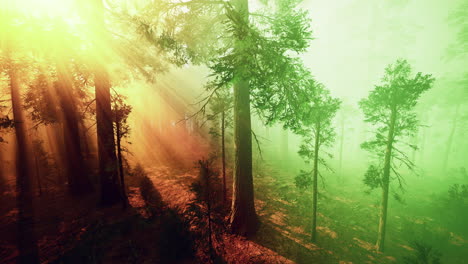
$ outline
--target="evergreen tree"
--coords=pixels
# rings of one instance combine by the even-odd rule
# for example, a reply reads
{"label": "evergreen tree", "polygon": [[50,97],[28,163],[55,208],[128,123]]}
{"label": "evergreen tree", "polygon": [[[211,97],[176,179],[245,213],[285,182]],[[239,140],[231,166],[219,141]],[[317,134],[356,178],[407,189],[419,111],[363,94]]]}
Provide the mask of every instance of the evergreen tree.
{"label": "evergreen tree", "polygon": [[232,232],[243,235],[248,235],[254,233],[259,223],[255,212],[252,167],[252,150],[251,113],[252,109],[269,124],[276,122],[291,123],[290,118],[298,106],[297,101],[306,80],[310,75],[296,54],[304,52],[308,47],[311,36],[310,23],[307,12],[300,9],[296,0],[279,0],[268,3],[264,2],[258,10],[251,12],[248,0],[210,1],[191,0],[177,3],[161,1],[153,2],[148,6],[153,10],[153,17],[136,20],[140,23],[143,35],[167,54],[171,54],[179,66],[189,62],[208,65],[212,73],[207,97],[199,112],[202,113],[217,90],[233,88],[234,136],[235,147],[234,156],[233,196],[230,222]]}
{"label": "evergreen tree", "polygon": [[113,96],[112,101],[113,107],[112,109],[114,114],[113,115],[114,129],[116,133],[116,148],[118,164],[122,197],[123,206],[125,209],[128,203],[128,199],[126,194],[125,175],[124,176],[123,159],[124,159],[122,153],[125,150],[122,146],[122,139],[128,138],[130,131],[130,127],[128,123],[128,118],[133,108],[125,102],[126,98],[122,95],[117,93]]}
{"label": "evergreen tree", "polygon": [[221,142],[221,168],[223,183],[223,198],[225,202],[227,197],[226,174],[226,137],[227,129],[232,126],[232,107],[232,94],[226,89],[218,91],[210,102],[211,113],[207,115],[207,120],[209,120],[213,123],[214,127],[210,128],[210,133],[215,139],[219,138]]}
{"label": "evergreen tree", "polygon": [[302,143],[300,146],[299,155],[305,159],[307,163],[313,162],[313,166],[311,171],[303,171],[295,178],[296,186],[300,188],[306,188],[312,185],[312,192],[313,196],[312,203],[312,232],[311,241],[316,242],[317,236],[316,232],[317,216],[318,186],[318,176],[321,175],[319,169],[319,165],[329,169],[323,156],[326,155],[330,156],[332,155],[324,151],[323,147],[330,147],[335,140],[336,134],[332,125],[332,120],[335,116],[340,106],[340,100],[330,96],[329,92],[323,85],[310,79],[309,83],[310,95],[305,98],[303,109],[297,120],[297,124],[294,125],[294,130],[298,135],[302,136]]}
{"label": "evergreen tree", "polygon": [[417,148],[415,146],[405,142],[404,138],[414,135],[418,127],[418,121],[414,109],[422,93],[430,89],[435,79],[431,75],[419,73],[412,75],[412,70],[409,64],[406,60],[398,60],[393,64],[389,65],[385,70],[384,76],[380,85],[376,85],[367,98],[361,100],[359,104],[365,116],[365,121],[375,126],[376,128],[374,139],[363,143],[361,147],[366,150],[375,155],[377,164],[371,165],[365,174],[364,182],[371,188],[382,188],[382,194],[378,238],[376,246],[379,251],[383,252],[386,232],[387,213],[391,174],[394,173],[393,179],[397,179],[402,187],[402,179],[401,175],[397,170],[398,166],[394,162],[399,162],[411,169],[415,166],[405,153],[403,147]]}

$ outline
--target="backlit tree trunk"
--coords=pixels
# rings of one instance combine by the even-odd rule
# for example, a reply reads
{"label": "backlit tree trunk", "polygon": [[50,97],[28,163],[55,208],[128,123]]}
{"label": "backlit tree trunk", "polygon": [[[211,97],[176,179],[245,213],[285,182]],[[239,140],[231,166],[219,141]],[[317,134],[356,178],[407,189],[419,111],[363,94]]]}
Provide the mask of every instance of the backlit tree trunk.
{"label": "backlit tree trunk", "polygon": [[68,73],[66,65],[62,63],[57,63],[58,81],[56,88],[62,110],[63,119],[62,128],[64,141],[66,169],[66,173],[68,178],[68,185],[70,192],[74,195],[79,195],[91,192],[92,190],[92,186],[87,173],[81,145],[79,120],[76,105],[77,103],[73,94],[73,84]]}
{"label": "backlit tree trunk", "polygon": [[312,233],[311,240],[312,242],[316,242],[317,236],[316,230],[317,218],[317,211],[318,189],[318,159],[320,140],[320,123],[318,123],[316,128],[315,135],[314,156],[313,180],[313,191],[312,212],[313,215],[312,220]]}
{"label": "backlit tree trunk", "polygon": [[[102,64],[106,56],[102,56],[96,63],[95,70],[95,85],[96,107],[97,140],[98,144],[99,170],[101,192],[101,205],[108,206],[118,203],[121,199],[121,190],[119,185],[118,172],[118,166],[115,148],[115,144],[113,126],[113,119],[111,107],[111,100],[110,91],[111,85],[106,67]],[[96,0],[95,10],[94,25],[89,25],[96,27],[99,36],[106,41],[107,37],[104,21],[104,10],[102,0]],[[110,43],[103,41],[101,46],[97,44],[98,48],[102,48],[101,52],[105,53],[105,50]]]}
{"label": "backlit tree trunk", "polygon": [[18,76],[12,64],[8,74],[10,79],[11,101],[13,110],[14,126],[16,141],[16,180],[17,196],[18,218],[18,244],[19,256],[18,263],[39,263],[37,242],[34,227],[34,211],[32,201],[33,197],[32,193],[30,163],[28,152],[26,130],[22,109],[19,89]]}
{"label": "backlit tree trunk", "polygon": [[388,201],[390,178],[391,163],[392,147],[393,149],[394,132],[396,120],[396,116],[397,112],[394,106],[391,113],[390,124],[387,140],[387,145],[385,153],[384,166],[382,182],[382,198],[380,210],[380,217],[379,224],[378,237],[376,245],[377,249],[382,252],[384,249],[384,245],[386,233],[387,216],[388,206]]}
{"label": "backlit tree trunk", "polygon": [[343,116],[340,123],[341,132],[340,135],[340,141],[339,158],[339,170],[340,174],[338,175],[342,176],[342,160],[343,154],[344,136],[344,126],[345,120],[344,116]]}
{"label": "backlit tree trunk", "polygon": [[[235,76],[234,89],[234,127],[235,149],[235,158],[233,184],[233,191],[231,215],[230,221],[231,227],[231,231],[236,234],[247,236],[253,234],[257,230],[258,224],[258,219],[255,211],[252,166],[252,144],[251,125],[250,102],[250,92],[249,81],[245,79],[245,74],[248,69],[237,69],[237,76]],[[236,11],[240,13],[244,21],[248,21],[248,0],[231,0]],[[236,39],[236,49],[241,49],[245,42],[241,39]]]}
{"label": "backlit tree trunk", "polygon": [[457,123],[459,112],[460,104],[457,104],[455,111],[454,118],[453,116],[452,126],[450,132],[449,137],[447,140],[446,150],[444,154],[443,167],[443,171],[446,172],[450,155],[450,153],[452,149],[453,141],[456,129],[457,129]]}
{"label": "backlit tree trunk", "polygon": [[128,199],[126,194],[125,185],[125,178],[123,166],[123,161],[121,143],[122,136],[121,132],[121,128],[120,128],[122,120],[120,119],[119,118],[118,114],[117,107],[115,107],[116,111],[116,129],[117,149],[117,154],[119,171],[121,188],[122,202],[123,208],[126,208],[128,204]]}
{"label": "backlit tree trunk", "polygon": [[107,206],[112,205],[120,201],[120,194],[121,192],[118,177],[118,167],[115,149],[114,135],[110,95],[110,84],[107,72],[101,68],[95,72],[96,113],[98,150],[100,183],[101,189],[101,201],[102,205]]}

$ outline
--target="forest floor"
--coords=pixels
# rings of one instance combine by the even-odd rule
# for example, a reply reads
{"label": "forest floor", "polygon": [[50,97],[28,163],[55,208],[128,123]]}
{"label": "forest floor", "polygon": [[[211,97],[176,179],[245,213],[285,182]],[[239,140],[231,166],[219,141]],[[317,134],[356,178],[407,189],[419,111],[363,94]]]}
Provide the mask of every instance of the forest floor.
{"label": "forest floor", "polygon": [[[317,244],[311,243],[309,230],[303,227],[309,226],[305,220],[310,218],[295,211],[295,207],[287,198],[277,194],[285,194],[278,181],[271,177],[256,175],[256,207],[261,223],[260,228],[255,236],[247,240],[224,231],[214,242],[214,247],[218,256],[226,263],[335,263],[339,264],[358,263],[397,263],[395,258],[375,251],[372,244],[351,234],[347,237],[338,237],[336,232],[329,228],[327,223],[323,223],[317,227],[321,238]],[[188,210],[188,205],[194,197],[189,185],[196,180],[197,170],[177,171],[168,167],[147,168],[148,176],[158,191],[164,203],[182,215]],[[328,221],[333,220],[320,215]],[[227,223],[227,217],[223,220]]]}
{"label": "forest floor", "polygon": [[[296,190],[286,173],[274,170],[267,166],[255,175],[256,207],[261,223],[260,228],[255,236],[249,239],[230,234],[226,231],[227,215],[221,216],[221,223],[217,225],[213,243],[214,253],[210,258],[206,242],[206,236],[200,235],[192,224],[189,205],[195,197],[189,186],[196,180],[198,173],[197,168],[180,169],[162,166],[153,166],[134,172],[128,176],[128,194],[130,207],[123,211],[120,205],[110,208],[96,207],[97,194],[77,199],[69,196],[60,190],[50,190],[35,198],[36,216],[35,223],[41,262],[48,263],[206,263],[212,261],[216,263],[334,263],[340,264],[361,263],[399,263],[400,256],[414,251],[405,239],[417,229],[406,220],[405,226],[389,224],[388,253],[384,254],[375,251],[374,245],[377,217],[369,217],[377,212],[377,205],[364,195],[358,197],[351,190],[329,187],[320,193],[318,229],[318,240],[316,244],[310,242],[310,205],[309,193]],[[18,253],[16,249],[16,222],[15,194],[10,190],[5,190],[1,196],[0,211],[0,263],[14,263]],[[455,255],[450,261],[442,263],[466,263],[466,258],[455,252],[461,252],[468,245],[464,239],[454,235],[448,238],[452,245],[447,252]],[[398,214],[389,214],[392,220],[404,218]],[[412,219],[417,223],[420,219]]]}
{"label": "forest floor", "polygon": [[[443,200],[439,194],[430,190],[447,190],[451,184],[447,176],[437,181],[432,179],[432,187],[425,178],[410,178],[408,184],[412,189],[403,196],[402,201],[397,201],[392,197],[390,202],[385,253],[377,252],[374,244],[377,238],[380,192],[367,193],[360,179],[351,174],[339,174],[327,175],[329,178],[319,182],[318,218],[317,223],[318,239],[316,244],[328,255],[326,261],[318,263],[402,263],[402,258],[416,253],[412,243],[418,242],[432,247],[433,250],[442,254],[441,262],[445,264],[457,264],[468,263],[468,238],[461,233],[468,230],[460,224],[451,226],[437,218],[442,212],[449,213],[443,206]],[[266,162],[255,176],[255,187],[257,203],[267,202],[259,214],[269,216],[263,221],[271,223],[279,233],[297,240],[298,244],[313,249],[314,245],[308,242],[310,236],[312,195],[310,190],[300,191],[294,184],[293,172],[286,170],[278,170]],[[298,254],[292,250],[285,250],[277,246],[273,246],[275,251],[299,263],[312,263],[313,258]],[[453,179],[453,182],[464,182],[463,178]]]}

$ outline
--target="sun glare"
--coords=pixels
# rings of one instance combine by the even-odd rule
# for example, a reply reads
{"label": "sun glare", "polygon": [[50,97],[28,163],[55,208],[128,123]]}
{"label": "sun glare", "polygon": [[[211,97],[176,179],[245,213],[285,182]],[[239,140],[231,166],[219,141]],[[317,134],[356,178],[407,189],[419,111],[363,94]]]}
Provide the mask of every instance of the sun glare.
{"label": "sun glare", "polygon": [[68,17],[73,13],[74,7],[76,1],[72,0],[13,0],[15,1],[7,0],[2,0],[3,4],[1,6],[6,9],[12,11],[18,12],[36,17],[46,17],[53,18],[60,17],[64,18]]}

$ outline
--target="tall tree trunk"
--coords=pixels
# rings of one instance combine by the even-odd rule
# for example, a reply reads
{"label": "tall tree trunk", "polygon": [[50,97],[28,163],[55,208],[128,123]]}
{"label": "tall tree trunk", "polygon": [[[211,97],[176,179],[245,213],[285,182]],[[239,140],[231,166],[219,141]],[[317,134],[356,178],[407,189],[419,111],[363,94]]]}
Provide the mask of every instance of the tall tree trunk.
{"label": "tall tree trunk", "polygon": [[[113,128],[113,119],[111,107],[111,101],[110,90],[111,86],[108,73],[102,62],[106,59],[102,57],[96,62],[95,75],[96,116],[97,128],[98,156],[99,158],[99,170],[101,193],[101,205],[106,206],[113,205],[121,201],[121,190],[119,185],[117,157],[116,157],[114,133]],[[95,0],[95,10],[96,10],[94,19],[95,25],[99,34],[102,39],[107,40],[107,34],[104,22],[104,10],[102,0]],[[104,41],[104,48],[108,43],[108,41]]]}
{"label": "tall tree trunk", "polygon": [[394,131],[397,113],[395,108],[393,108],[391,113],[390,126],[387,139],[387,144],[385,154],[383,175],[382,182],[382,201],[381,201],[379,226],[378,235],[376,246],[379,251],[383,252],[386,233],[387,214],[388,206],[388,200],[390,180],[391,160],[394,136]]}
{"label": "tall tree trunk", "polygon": [[341,130],[340,137],[340,142],[339,159],[339,166],[340,178],[342,175],[342,164],[343,158],[342,160],[343,155],[344,137],[344,126],[345,120],[343,116],[340,123]]}
{"label": "tall tree trunk", "polygon": [[38,163],[37,156],[34,157],[35,169],[35,173],[37,181],[38,188],[38,192],[39,196],[42,196],[42,187],[40,171],[39,165]]}
{"label": "tall tree trunk", "polygon": [[[0,193],[3,193],[3,191],[7,190],[7,182],[5,178],[5,163],[3,159],[3,152],[4,151],[0,150]],[[3,140],[2,136],[1,138],[0,136],[1,140]]]}
{"label": "tall tree trunk", "polygon": [[423,119],[422,124],[426,125],[422,128],[422,130],[421,141],[419,150],[418,161],[419,162],[421,167],[425,165],[421,162],[424,161],[426,146],[427,136],[429,132],[429,128],[427,125],[429,122],[429,115],[426,111],[423,116]]}
{"label": "tall tree trunk", "polygon": [[[234,83],[234,126],[235,148],[235,158],[233,184],[233,193],[231,215],[230,219],[231,231],[236,234],[247,236],[255,233],[258,227],[258,219],[255,211],[252,166],[252,144],[251,125],[250,102],[250,92],[249,81],[245,79],[247,69],[242,68],[237,70]],[[248,21],[249,12],[248,4],[248,0],[231,0],[234,7],[241,15],[244,21]],[[243,39],[236,39],[236,49],[241,49],[245,44]]]}
{"label": "tall tree trunk", "polygon": [[313,215],[312,220],[312,233],[311,240],[312,242],[316,242],[317,238],[316,228],[317,218],[317,211],[318,189],[318,160],[320,141],[320,124],[319,122],[316,128],[315,139],[314,149],[313,178],[313,191],[312,212]]}
{"label": "tall tree trunk", "polygon": [[123,166],[123,162],[121,144],[121,139],[122,139],[120,126],[121,120],[119,120],[118,116],[118,112],[116,109],[116,131],[117,147],[117,151],[118,163],[120,179],[122,200],[122,204],[123,208],[126,208],[128,204],[128,199],[126,194],[125,185],[125,180]]}
{"label": "tall tree trunk", "polygon": [[453,118],[452,125],[450,132],[449,137],[447,141],[447,145],[446,150],[444,154],[443,168],[443,172],[446,172],[450,155],[450,153],[452,149],[453,141],[456,129],[457,129],[457,123],[459,112],[460,104],[457,104],[456,106],[455,113]]}
{"label": "tall tree trunk", "polygon": [[19,256],[18,263],[39,263],[38,250],[36,236],[34,228],[34,210],[32,201],[33,197],[32,193],[30,163],[27,144],[26,128],[25,126],[21,103],[18,79],[16,73],[15,66],[11,64],[9,71],[11,98],[14,120],[14,126],[16,138],[16,180],[17,196],[18,218],[18,244]]}
{"label": "tall tree trunk", "polygon": [[227,195],[226,176],[226,162],[225,143],[225,112],[223,109],[221,119],[221,134],[222,158],[222,167],[223,187],[223,197],[224,201],[226,201]]}
{"label": "tall tree trunk", "polygon": [[[213,261],[214,259],[214,252],[212,234],[212,227],[211,208],[211,197],[212,196],[208,195],[207,204],[208,226],[208,230],[209,246],[210,257]],[[207,184],[208,185],[206,190],[211,193],[211,189],[209,185]],[[209,180],[208,178],[207,181]]]}
{"label": "tall tree trunk", "polygon": [[60,99],[60,103],[62,110],[63,119],[62,128],[64,141],[66,169],[66,173],[68,178],[68,188],[72,195],[80,195],[88,193],[92,191],[92,186],[88,176],[82,151],[80,134],[79,119],[77,114],[76,103],[77,103],[73,94],[73,84],[66,66],[63,62],[57,62],[58,82],[56,86],[58,96]]}
{"label": "tall tree trunk", "polygon": [[[412,138],[411,140],[411,144],[415,146],[419,145],[418,144],[418,140],[420,136],[419,133],[420,135],[419,128],[418,130]],[[416,163],[417,149],[412,149],[411,152],[411,161],[414,163]]]}
{"label": "tall tree trunk", "polygon": [[103,69],[99,69],[95,73],[96,112],[98,149],[100,182],[101,192],[101,205],[108,206],[118,203],[121,197],[121,191],[118,178],[118,167],[115,149],[114,135],[110,95],[110,84],[107,72]]}

